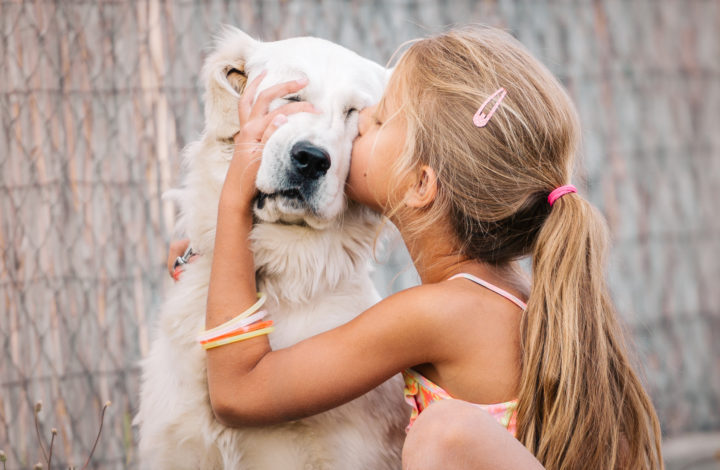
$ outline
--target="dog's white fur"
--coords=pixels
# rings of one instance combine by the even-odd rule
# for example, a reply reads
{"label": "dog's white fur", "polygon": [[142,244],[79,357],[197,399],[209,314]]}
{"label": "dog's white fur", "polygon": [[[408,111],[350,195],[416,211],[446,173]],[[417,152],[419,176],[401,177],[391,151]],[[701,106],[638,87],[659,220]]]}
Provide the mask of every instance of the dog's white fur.
{"label": "dog's white fur", "polygon": [[[225,428],[214,419],[207,392],[205,354],[194,338],[203,326],[219,195],[233,150],[231,138],[238,129],[237,99],[245,84],[264,69],[268,72],[259,90],[306,74],[311,84],[301,92],[303,100],[310,101],[324,113],[291,115],[288,122],[274,133],[265,147],[257,181],[260,191],[270,194],[291,184],[289,151],[297,141],[307,141],[329,152],[332,165],[322,180],[303,190],[303,200],[271,196],[254,208],[257,220],[251,236],[260,290],[268,294],[266,308],[277,326],[269,341],[275,350],[343,324],[379,300],[369,276],[369,261],[380,218],[363,207],[348,202],[343,193],[352,142],[357,133],[357,112],[352,112],[379,100],[389,71],[337,45],[317,38],[298,38],[274,42],[258,42],[235,28],[227,30],[204,66],[206,127],[201,139],[184,149],[185,177],[182,188],[174,191],[182,212],[179,222],[191,240],[191,246],[203,255],[187,266],[181,280],[171,288],[160,314],[158,332],[143,366],[140,409],[135,422],[139,424],[141,469],[398,469],[409,409],[402,400],[402,383],[397,376],[360,398],[335,409],[291,423],[257,428]],[[280,99],[271,108],[283,104]]]}

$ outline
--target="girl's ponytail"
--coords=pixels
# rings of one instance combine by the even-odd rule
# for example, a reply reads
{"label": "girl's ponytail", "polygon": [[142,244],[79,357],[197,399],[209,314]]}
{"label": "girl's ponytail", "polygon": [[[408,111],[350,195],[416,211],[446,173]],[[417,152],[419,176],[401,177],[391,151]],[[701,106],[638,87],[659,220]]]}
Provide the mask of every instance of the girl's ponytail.
{"label": "girl's ponytail", "polygon": [[532,271],[533,284],[521,331],[523,362],[518,412],[518,438],[549,469],[612,468],[651,469],[663,468],[660,446],[660,428],[650,400],[634,372],[626,355],[622,331],[618,323],[605,282],[604,269],[608,232],[603,218],[596,209],[576,194],[567,194],[555,202],[534,243]]}

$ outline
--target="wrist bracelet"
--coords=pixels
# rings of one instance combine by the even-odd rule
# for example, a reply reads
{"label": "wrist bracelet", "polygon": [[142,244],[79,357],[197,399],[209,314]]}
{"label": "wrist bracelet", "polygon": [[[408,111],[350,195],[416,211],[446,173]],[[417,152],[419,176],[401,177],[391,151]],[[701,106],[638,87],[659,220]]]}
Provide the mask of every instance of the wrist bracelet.
{"label": "wrist bracelet", "polygon": [[246,310],[230,320],[216,327],[201,332],[200,335],[204,336],[208,335],[215,336],[220,332],[231,326],[237,326],[240,322],[254,313],[265,303],[266,297],[264,293],[257,293],[258,301]]}
{"label": "wrist bracelet", "polygon": [[270,327],[260,329],[246,333],[238,335],[234,335],[231,337],[223,339],[220,339],[203,344],[202,343],[202,347],[206,350],[229,344],[268,334],[275,330],[273,326],[268,326]]}

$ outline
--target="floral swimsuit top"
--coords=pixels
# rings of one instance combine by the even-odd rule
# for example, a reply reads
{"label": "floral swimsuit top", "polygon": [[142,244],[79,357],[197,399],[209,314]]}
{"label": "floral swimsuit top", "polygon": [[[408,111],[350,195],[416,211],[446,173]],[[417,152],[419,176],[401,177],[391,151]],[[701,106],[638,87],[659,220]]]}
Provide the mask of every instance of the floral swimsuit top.
{"label": "floral swimsuit top", "polygon": [[[407,369],[402,373],[405,383],[404,394],[405,400],[412,408],[410,421],[406,431],[410,428],[421,412],[436,401],[453,398],[448,392],[419,373],[412,369]],[[515,436],[516,432],[517,399],[506,402],[495,404],[474,404],[495,418],[499,423]],[[501,295],[525,310],[528,306],[522,301],[508,292],[473,275],[466,273],[461,273],[449,278],[449,280],[462,277],[472,281]]]}

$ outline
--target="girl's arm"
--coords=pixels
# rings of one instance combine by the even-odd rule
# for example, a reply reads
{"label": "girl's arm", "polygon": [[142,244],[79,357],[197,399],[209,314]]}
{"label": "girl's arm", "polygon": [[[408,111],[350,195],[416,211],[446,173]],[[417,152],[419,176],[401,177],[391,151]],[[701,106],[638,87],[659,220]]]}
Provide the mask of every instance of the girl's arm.
{"label": "girl's arm", "polygon": [[347,402],[371,390],[404,368],[428,362],[437,362],[439,356],[429,338],[437,332],[437,326],[425,321],[424,314],[411,311],[415,307],[421,309],[423,295],[422,286],[390,296],[346,324],[283,349],[271,351],[266,338],[250,340],[221,347],[208,351],[208,375],[211,401],[216,418],[227,426],[254,425],[266,425],[293,420],[322,412]]}
{"label": "girl's arm", "polygon": [[[370,390],[404,368],[438,359],[431,345],[437,326],[422,319],[435,295],[425,295],[427,287],[418,287],[386,299],[345,325],[282,350],[272,352],[265,336],[210,349],[207,353],[207,370],[210,399],[217,418],[226,425],[270,424],[299,418],[326,410],[348,401]],[[297,91],[306,85],[302,82],[289,82],[271,87],[260,93],[254,105],[250,105],[262,76],[248,86],[239,103],[241,130],[234,138],[236,147],[221,195],[206,314],[206,328],[213,328],[234,317],[256,302],[255,268],[249,241],[252,219],[251,204],[256,191],[255,180],[264,144],[275,129],[286,120],[285,114],[314,110],[309,103],[291,103],[268,113],[271,100]]]}

